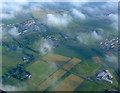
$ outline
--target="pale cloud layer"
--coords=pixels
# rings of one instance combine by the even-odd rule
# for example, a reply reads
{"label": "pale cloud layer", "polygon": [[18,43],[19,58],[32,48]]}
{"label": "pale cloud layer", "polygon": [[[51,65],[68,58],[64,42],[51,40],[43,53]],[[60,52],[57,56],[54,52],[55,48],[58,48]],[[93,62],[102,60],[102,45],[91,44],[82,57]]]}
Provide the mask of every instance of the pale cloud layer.
{"label": "pale cloud layer", "polygon": [[24,10],[25,13],[27,11],[24,9],[24,5],[25,6],[29,3],[25,2],[27,3],[23,2],[19,2],[21,3],[15,2],[10,2],[8,3],[2,3],[2,8],[1,6],[2,10],[1,13],[2,11],[1,15],[3,19],[8,19],[15,18],[16,15]]}
{"label": "pale cloud layer", "polygon": [[53,46],[52,43],[53,42],[51,42],[46,39],[42,39],[39,43],[39,50],[40,54],[44,55],[50,53],[52,53],[53,52],[52,47]]}
{"label": "pale cloud layer", "polygon": [[80,33],[77,37],[77,38],[80,42],[81,43],[88,45],[89,44],[92,42],[99,40],[103,39],[101,38],[103,37],[96,32],[97,31],[93,31],[89,33]]}
{"label": "pale cloud layer", "polygon": [[7,32],[14,37],[17,37],[19,34],[18,29],[15,27],[14,27],[9,31]]}
{"label": "pale cloud layer", "polygon": [[86,18],[86,16],[81,12],[76,9],[72,9],[72,12],[75,17],[85,20]]}
{"label": "pale cloud layer", "polygon": [[47,14],[47,24],[50,26],[61,26],[59,27],[63,26],[63,27],[67,26],[72,19],[71,16],[67,15],[68,14],[59,15]]}
{"label": "pale cloud layer", "polygon": [[2,40],[2,27],[0,25],[0,43]]}
{"label": "pale cloud layer", "polygon": [[108,64],[117,70],[118,70],[118,56],[113,55],[109,56],[111,55],[105,55],[105,59],[108,63]]}
{"label": "pale cloud layer", "polygon": [[111,14],[108,16],[111,21],[112,21],[111,26],[116,30],[118,30],[118,15],[116,14]]}
{"label": "pale cloud layer", "polygon": [[10,1],[17,2],[29,2],[27,1],[32,2],[118,2],[120,0],[1,0],[4,2],[12,2]]}

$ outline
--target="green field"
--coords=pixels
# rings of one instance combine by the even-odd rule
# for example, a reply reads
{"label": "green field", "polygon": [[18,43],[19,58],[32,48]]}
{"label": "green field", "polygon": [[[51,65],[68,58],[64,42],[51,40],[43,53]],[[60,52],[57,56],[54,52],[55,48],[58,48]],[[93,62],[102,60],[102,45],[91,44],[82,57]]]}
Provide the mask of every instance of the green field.
{"label": "green field", "polygon": [[49,77],[53,72],[57,70],[57,67],[52,64],[51,65],[43,62],[42,61],[38,61],[34,63],[29,67],[27,69],[31,74],[32,76],[28,81],[36,85],[38,85],[43,81]]}
{"label": "green field", "polygon": [[96,63],[91,59],[87,59],[89,60],[85,60],[85,61],[80,63],[74,67],[73,67],[72,71],[84,76],[89,76],[93,74],[100,68],[100,64]]}
{"label": "green field", "polygon": [[[56,54],[58,54],[69,57],[73,58],[74,57],[81,59],[82,59],[82,60],[87,58],[88,57],[92,56],[93,54],[93,52],[92,51],[88,49],[87,51],[87,48],[84,52],[85,47],[83,46],[84,47],[79,46],[81,47],[70,46],[64,45],[62,45],[60,46],[54,50]],[[88,54],[88,52],[89,52],[89,53]]]}
{"label": "green field", "polygon": [[16,51],[12,50],[11,49],[6,47],[2,47],[3,52],[2,53],[2,68],[3,66],[2,71],[3,74],[12,68],[15,68],[16,66],[17,65],[23,63],[23,62],[22,58],[26,56],[20,52],[19,53],[16,49]]}
{"label": "green field", "polygon": [[83,80],[85,81],[81,83],[79,87],[74,90],[77,91],[104,91],[105,90],[104,86],[96,84],[96,83],[86,80]]}
{"label": "green field", "polygon": [[[16,54],[17,56],[11,56],[13,57],[10,56],[2,55],[2,73],[4,76],[4,73],[8,73],[6,72],[12,68],[14,68],[19,64],[23,63],[22,58],[23,57]],[[17,57],[18,55],[20,57]]]}

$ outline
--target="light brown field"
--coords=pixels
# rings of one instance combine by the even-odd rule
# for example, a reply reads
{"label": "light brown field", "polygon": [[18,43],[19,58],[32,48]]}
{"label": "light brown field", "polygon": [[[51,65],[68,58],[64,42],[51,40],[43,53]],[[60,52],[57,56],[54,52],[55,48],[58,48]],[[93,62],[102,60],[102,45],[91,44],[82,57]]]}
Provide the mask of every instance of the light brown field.
{"label": "light brown field", "polygon": [[97,63],[101,63],[102,62],[100,58],[98,57],[93,57],[93,60]]}
{"label": "light brown field", "polygon": [[69,70],[75,65],[81,62],[81,60],[77,58],[73,58],[71,61],[63,66],[65,69]]}
{"label": "light brown field", "polygon": [[59,70],[56,72],[45,81],[41,84],[40,84],[39,88],[43,90],[44,90],[50,86],[50,85],[54,83],[61,77],[66,73],[66,71],[59,69],[61,70]]}
{"label": "light brown field", "polygon": [[50,90],[54,91],[72,91],[78,87],[83,81],[84,80],[79,77],[75,75],[71,74],[71,75],[66,78],[66,79],[61,82],[59,82],[61,83],[55,86],[55,87]]}
{"label": "light brown field", "polygon": [[44,57],[42,59],[48,62],[52,62],[57,64],[58,65],[62,65],[67,61],[71,59],[71,58],[59,55],[55,54],[49,54]]}
{"label": "light brown field", "polygon": [[34,62],[31,66],[30,66],[26,68],[27,72],[33,65],[34,67],[34,65],[39,63],[39,61]]}
{"label": "light brown field", "polygon": [[[70,11],[62,10],[55,10],[57,11],[49,10],[39,10],[37,11],[32,11],[32,14],[34,18],[39,18],[47,15],[48,14],[59,15],[60,17],[60,14],[70,13],[68,12]],[[56,13],[58,12],[58,11],[62,13]]]}

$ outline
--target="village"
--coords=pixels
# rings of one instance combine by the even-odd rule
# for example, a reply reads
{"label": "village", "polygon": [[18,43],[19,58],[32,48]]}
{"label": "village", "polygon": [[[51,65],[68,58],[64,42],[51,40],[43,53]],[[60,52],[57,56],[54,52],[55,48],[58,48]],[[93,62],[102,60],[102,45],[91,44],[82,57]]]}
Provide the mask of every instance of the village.
{"label": "village", "polygon": [[117,50],[120,45],[118,37],[116,37],[109,39],[105,39],[105,40],[99,43],[100,47],[104,49],[111,50],[115,50],[113,51]]}

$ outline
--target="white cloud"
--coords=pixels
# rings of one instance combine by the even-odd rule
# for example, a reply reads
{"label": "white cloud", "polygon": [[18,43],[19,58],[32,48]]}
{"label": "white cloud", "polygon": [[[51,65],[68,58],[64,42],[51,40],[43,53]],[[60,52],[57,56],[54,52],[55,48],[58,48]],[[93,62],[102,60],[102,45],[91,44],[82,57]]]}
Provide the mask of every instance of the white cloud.
{"label": "white cloud", "polygon": [[81,12],[76,9],[72,9],[72,12],[74,16],[79,18],[82,19],[86,19],[86,16]]}
{"label": "white cloud", "polygon": [[114,2],[101,2],[103,3],[99,2],[94,3],[90,2],[91,3],[88,3],[80,8],[82,9],[82,10],[88,14],[92,16],[98,16],[102,18],[104,16],[106,16],[106,14],[111,13],[115,13],[116,12],[117,14],[118,10],[118,3]]}
{"label": "white cloud", "polygon": [[110,56],[111,55],[107,55],[105,56],[107,61],[113,63],[117,63],[118,61],[118,57],[114,55]]}
{"label": "white cloud", "polygon": [[10,19],[15,17],[15,15],[12,11],[8,13],[2,13],[1,15],[3,19]]}
{"label": "white cloud", "polygon": [[42,39],[40,43],[40,45],[39,50],[42,55],[44,55],[48,53],[52,53],[53,52],[52,47],[52,42],[47,40],[48,39]]}
{"label": "white cloud", "polygon": [[92,42],[99,40],[103,39],[101,38],[103,37],[96,32],[97,31],[93,31],[89,33],[80,33],[77,37],[77,38],[80,42],[81,43],[88,45],[89,44]]}
{"label": "white cloud", "polygon": [[25,7],[23,6],[27,6],[28,4],[28,2],[2,2],[1,5],[2,5],[1,10],[2,10],[1,13],[3,19],[6,19],[15,18],[15,17],[18,13],[23,12],[24,9],[24,14],[27,10],[23,8]]}
{"label": "white cloud", "polygon": [[1,27],[1,32],[0,30],[1,36],[0,40],[1,39],[2,40],[7,40],[8,36],[7,30],[6,29]]}
{"label": "white cloud", "polygon": [[25,91],[28,85],[27,85],[24,83],[20,83],[16,86],[12,85],[7,84],[9,85],[3,85],[2,83],[2,86],[0,86],[2,90],[7,91]]}
{"label": "white cloud", "polygon": [[107,63],[112,67],[114,67],[117,71],[118,69],[118,56],[112,55],[105,55],[105,60],[110,63]]}
{"label": "white cloud", "polygon": [[82,8],[83,5],[89,2],[81,2],[83,1],[79,2],[75,2],[75,0],[72,2],[70,2],[70,4],[77,8]]}
{"label": "white cloud", "polygon": [[111,26],[116,30],[118,30],[118,15],[116,14],[111,14],[108,16],[111,21],[112,21]]}
{"label": "white cloud", "polygon": [[107,2],[100,7],[105,10],[107,9],[108,10],[114,11],[118,11],[118,3],[116,2]]}
{"label": "white cloud", "polygon": [[72,18],[70,18],[72,17],[66,14],[60,15],[47,14],[47,24],[51,26],[63,26],[64,27],[68,25]]}
{"label": "white cloud", "polygon": [[97,40],[101,40],[101,36],[96,33],[98,32],[94,31],[91,33],[91,36],[92,38]]}
{"label": "white cloud", "polygon": [[3,90],[6,91],[20,91],[20,89],[14,86],[8,85],[4,86],[3,85]]}
{"label": "white cloud", "polygon": [[2,40],[2,26],[0,26],[0,43]]}
{"label": "white cloud", "polygon": [[14,27],[9,31],[8,32],[9,34],[15,37],[17,37],[19,35],[18,30],[16,27]]}

